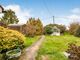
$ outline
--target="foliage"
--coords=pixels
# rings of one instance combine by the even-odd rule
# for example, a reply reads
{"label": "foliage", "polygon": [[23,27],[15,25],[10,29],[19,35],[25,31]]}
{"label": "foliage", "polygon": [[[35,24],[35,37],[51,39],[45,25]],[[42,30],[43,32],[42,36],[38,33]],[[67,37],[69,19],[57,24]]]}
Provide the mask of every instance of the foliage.
{"label": "foliage", "polygon": [[78,37],[80,37],[80,26],[78,26],[75,30],[74,35]]}
{"label": "foliage", "polygon": [[66,32],[66,27],[63,25],[59,25],[58,28],[60,29],[60,33],[62,33],[62,34]]}
{"label": "foliage", "polygon": [[35,21],[37,22],[36,27],[36,35],[40,35],[43,34],[43,25],[40,19],[39,18]]}
{"label": "foliage", "polygon": [[[26,34],[30,36],[31,34],[31,36],[35,35],[39,35],[43,34],[43,25],[39,18],[38,19],[32,18],[31,18],[27,21],[25,31],[26,29]],[[30,28],[29,29],[29,27],[30,27]],[[29,32],[28,33],[28,31],[29,31]]]}
{"label": "foliage", "polygon": [[[65,52],[68,48],[68,44],[71,43],[79,42],[76,44],[80,45],[80,38],[70,35],[63,35],[61,36],[46,36],[44,41],[38,53],[37,59],[35,60],[40,60],[39,57],[40,59],[42,55],[43,56],[47,55],[49,58],[49,60],[69,60],[64,56],[63,52]],[[42,60],[42,59],[41,58],[41,60]]]}
{"label": "foliage", "polygon": [[20,33],[16,31],[11,30],[6,28],[0,27],[0,51],[2,52],[6,52],[6,51],[11,49],[18,48],[18,47],[21,48],[22,48],[22,47],[24,43],[25,37]]}
{"label": "foliage", "polygon": [[16,15],[15,16],[15,12],[11,10],[6,10],[6,12],[5,12],[3,17],[1,18],[1,22],[6,23],[4,24],[9,24],[18,23],[19,21]]}
{"label": "foliage", "polygon": [[27,26],[26,24],[24,28],[25,32],[24,34],[27,34],[25,35],[31,37],[35,36],[35,34],[36,30],[35,30],[34,26],[30,25],[32,24],[27,24]]}
{"label": "foliage", "polygon": [[52,29],[53,28],[49,26],[45,26],[44,29],[44,34],[52,34],[53,33]]}
{"label": "foliage", "polygon": [[70,60],[80,60],[80,46],[76,46],[75,44],[70,44],[69,46],[69,50],[68,48],[67,53],[69,53],[70,54],[69,59]]}
{"label": "foliage", "polygon": [[69,29],[69,33],[73,35],[74,35],[76,29],[79,25],[79,23],[78,22],[74,22],[70,24]]}
{"label": "foliage", "polygon": [[[60,32],[61,34],[65,33],[66,30],[66,27],[64,25],[58,25],[58,24],[49,24],[49,25],[47,25],[44,27],[44,32],[47,33],[47,30],[49,30],[52,33],[52,31],[51,30],[53,29],[54,26],[58,27],[60,29]],[[50,30],[48,28],[50,28]],[[47,27],[49,27],[47,28]],[[47,29],[47,30],[46,30]]]}

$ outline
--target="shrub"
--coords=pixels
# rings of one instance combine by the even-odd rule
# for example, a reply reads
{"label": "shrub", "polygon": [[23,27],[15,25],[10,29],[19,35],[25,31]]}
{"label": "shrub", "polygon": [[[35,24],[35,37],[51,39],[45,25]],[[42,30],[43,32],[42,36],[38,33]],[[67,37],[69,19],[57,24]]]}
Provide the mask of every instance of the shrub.
{"label": "shrub", "polygon": [[53,27],[47,26],[45,27],[44,28],[44,34],[52,34],[53,33],[52,28]]}
{"label": "shrub", "polygon": [[34,26],[30,25],[32,24],[27,24],[27,26],[26,24],[24,28],[26,36],[32,37],[36,36],[35,35],[36,30],[35,30]]}
{"label": "shrub", "polygon": [[24,46],[24,41],[25,37],[20,33],[16,31],[11,30],[6,28],[4,28],[0,26],[0,51],[3,52],[7,52],[5,51],[16,48],[19,48],[17,47],[22,48],[23,44]]}
{"label": "shrub", "polygon": [[71,54],[69,56],[69,60],[80,60],[80,46],[76,46],[75,44],[70,44],[69,46],[69,50],[68,48],[67,53]]}
{"label": "shrub", "polygon": [[35,35],[42,35],[43,33],[43,25],[40,19],[38,18],[39,19],[31,18],[27,21],[26,26],[28,24],[34,26],[32,27],[36,30]]}
{"label": "shrub", "polygon": [[75,30],[74,35],[78,37],[80,37],[80,26],[78,26]]}
{"label": "shrub", "polygon": [[60,33],[63,34],[66,32],[66,27],[63,25],[58,25],[59,30],[60,28]]}
{"label": "shrub", "polygon": [[63,25],[53,24],[48,24],[50,25],[46,25],[44,28],[44,33],[49,33],[50,35],[53,31],[52,30],[54,26],[55,26],[60,29],[60,33],[63,34],[65,33],[66,29],[67,28]]}
{"label": "shrub", "polygon": [[74,35],[75,31],[75,30],[79,25],[79,23],[78,22],[74,22],[70,24],[69,29],[69,33],[73,35]]}

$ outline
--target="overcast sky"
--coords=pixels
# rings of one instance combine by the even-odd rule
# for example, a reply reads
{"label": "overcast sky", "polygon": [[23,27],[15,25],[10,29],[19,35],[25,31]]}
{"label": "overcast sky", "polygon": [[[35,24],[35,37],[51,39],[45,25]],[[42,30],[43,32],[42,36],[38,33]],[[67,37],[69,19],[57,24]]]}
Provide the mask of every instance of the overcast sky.
{"label": "overcast sky", "polygon": [[[18,17],[20,21],[19,23],[22,24],[22,23],[26,23],[26,21],[27,21],[29,17],[33,17],[38,18],[39,17],[43,23],[44,25],[52,23],[52,16],[56,17],[53,19],[55,19],[55,23],[69,25],[69,23],[71,23],[73,21],[79,21],[80,19],[80,0],[0,0],[0,5],[1,5],[6,9],[11,9],[16,12],[16,14]],[[1,13],[0,15],[2,15]]]}

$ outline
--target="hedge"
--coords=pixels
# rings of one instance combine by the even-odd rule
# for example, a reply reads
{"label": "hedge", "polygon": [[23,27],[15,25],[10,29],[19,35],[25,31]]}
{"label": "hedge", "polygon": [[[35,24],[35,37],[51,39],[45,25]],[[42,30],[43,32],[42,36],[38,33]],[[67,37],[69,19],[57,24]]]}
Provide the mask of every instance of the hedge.
{"label": "hedge", "polygon": [[23,44],[24,46],[24,42],[25,38],[24,35],[20,33],[17,31],[12,30],[5,28],[4,28],[0,26],[0,52],[5,51],[16,48],[22,48]]}

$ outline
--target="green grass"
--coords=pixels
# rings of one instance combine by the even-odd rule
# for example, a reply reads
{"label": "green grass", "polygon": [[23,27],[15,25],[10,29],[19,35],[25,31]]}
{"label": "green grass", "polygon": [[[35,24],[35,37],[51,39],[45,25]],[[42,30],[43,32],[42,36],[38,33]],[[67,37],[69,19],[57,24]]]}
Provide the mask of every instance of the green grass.
{"label": "green grass", "polygon": [[39,36],[34,36],[36,37],[26,37],[25,43],[25,47],[28,47],[32,45],[32,44],[38,40]]}
{"label": "green grass", "polygon": [[69,43],[73,43],[77,42],[78,45],[80,45],[80,38],[72,36],[73,35],[65,35],[63,36],[46,36],[45,40],[42,45],[38,53],[37,60],[42,60],[41,57],[42,56],[46,56],[47,55],[49,59],[50,60],[69,60],[64,56],[63,52],[65,52],[67,50],[68,46]]}

